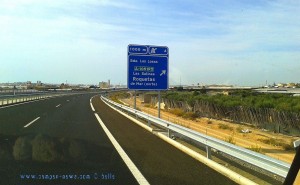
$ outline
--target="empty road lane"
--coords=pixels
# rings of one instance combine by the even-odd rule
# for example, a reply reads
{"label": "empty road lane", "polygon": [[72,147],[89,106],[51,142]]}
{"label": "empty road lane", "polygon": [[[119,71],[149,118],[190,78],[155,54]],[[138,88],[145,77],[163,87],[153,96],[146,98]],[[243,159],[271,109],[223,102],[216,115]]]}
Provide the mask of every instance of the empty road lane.
{"label": "empty road lane", "polygon": [[0,111],[0,184],[81,184],[137,184],[136,180],[100,126],[90,106],[90,99],[94,94],[82,94],[69,96],[59,97],[1,109]]}
{"label": "empty road lane", "polygon": [[92,102],[96,111],[103,122],[141,172],[149,182],[151,184],[168,184],[172,185],[177,184],[206,184],[223,184],[235,184],[234,182],[228,179],[217,172],[211,169],[165,142],[160,139],[156,136],[150,133],[115,111],[102,102],[98,95],[98,97],[93,98]]}

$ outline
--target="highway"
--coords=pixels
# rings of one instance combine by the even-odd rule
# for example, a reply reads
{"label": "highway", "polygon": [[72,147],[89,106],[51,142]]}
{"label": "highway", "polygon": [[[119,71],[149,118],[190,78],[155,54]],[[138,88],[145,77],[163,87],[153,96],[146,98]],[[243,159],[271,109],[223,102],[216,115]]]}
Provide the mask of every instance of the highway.
{"label": "highway", "polygon": [[[73,95],[48,99],[0,109],[0,184],[118,184],[138,184],[136,180],[110,141],[100,125],[93,112],[90,105],[90,99],[96,94],[86,94],[82,95]],[[156,136],[146,131],[110,108],[100,100],[99,96],[95,96],[92,100],[95,111],[120,145],[150,184],[235,184],[235,183],[163,141]],[[65,143],[64,140],[77,143],[83,147],[86,157],[78,157],[72,160],[67,158],[71,153],[68,155],[50,162],[43,162],[30,159],[17,161],[8,155],[2,155],[7,151],[12,151],[16,139],[21,136],[31,138],[32,144],[40,135],[56,143]],[[21,175],[35,175],[34,178],[25,178]],[[46,175],[52,175],[52,180],[48,179],[44,180]],[[66,146],[62,144],[57,144],[54,148]],[[72,175],[78,175],[76,181]],[[32,145],[32,152],[34,149],[33,144]],[[63,149],[57,151],[64,151],[64,147]],[[68,175],[69,179],[65,179]]]}
{"label": "highway", "polygon": [[[90,98],[94,95],[73,95],[44,100],[0,109],[0,140],[0,148],[6,144],[14,141],[17,136],[23,135],[30,136],[39,134],[43,134],[55,138],[60,139],[64,138],[75,139],[88,147],[84,148],[88,151],[88,158],[83,162],[77,161],[42,163],[43,162],[27,161],[16,162],[14,161],[0,160],[1,165],[0,176],[0,184],[69,184],[137,184],[135,179],[110,142],[101,128],[92,111],[90,105]],[[58,178],[53,180],[35,179],[21,179],[20,175],[29,175],[42,176],[49,175],[58,175]],[[67,180],[61,175],[75,175],[79,176],[90,175],[91,179]],[[114,177],[102,179],[102,174]]]}

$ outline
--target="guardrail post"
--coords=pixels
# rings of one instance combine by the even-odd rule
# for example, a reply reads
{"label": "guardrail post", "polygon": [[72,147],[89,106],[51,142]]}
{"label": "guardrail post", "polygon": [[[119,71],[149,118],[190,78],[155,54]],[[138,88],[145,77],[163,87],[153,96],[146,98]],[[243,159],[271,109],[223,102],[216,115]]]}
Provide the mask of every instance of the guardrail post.
{"label": "guardrail post", "polygon": [[211,147],[210,147],[206,145],[206,151],[208,160],[209,159],[211,159]]}
{"label": "guardrail post", "polygon": [[149,119],[149,115],[148,117],[148,127],[151,127],[151,123]]}

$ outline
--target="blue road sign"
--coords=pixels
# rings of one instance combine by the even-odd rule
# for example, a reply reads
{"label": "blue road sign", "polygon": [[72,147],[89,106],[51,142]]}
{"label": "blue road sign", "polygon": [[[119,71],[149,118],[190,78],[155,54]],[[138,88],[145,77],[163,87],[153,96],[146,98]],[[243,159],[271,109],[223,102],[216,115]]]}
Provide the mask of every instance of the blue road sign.
{"label": "blue road sign", "polygon": [[169,52],[168,47],[164,46],[135,45],[128,45],[128,78],[127,83],[128,89],[137,90],[167,90],[169,86],[168,81],[169,71],[168,66]]}

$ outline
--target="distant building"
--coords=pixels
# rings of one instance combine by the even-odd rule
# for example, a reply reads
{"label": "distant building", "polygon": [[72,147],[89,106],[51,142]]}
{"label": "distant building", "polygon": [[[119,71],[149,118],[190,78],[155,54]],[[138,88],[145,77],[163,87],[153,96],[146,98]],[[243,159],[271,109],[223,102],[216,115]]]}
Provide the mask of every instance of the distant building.
{"label": "distant building", "polygon": [[289,83],[288,82],[287,87],[291,88],[296,87],[296,84],[294,83]]}
{"label": "distant building", "polygon": [[287,85],[286,84],[280,83],[276,85],[279,87],[283,87]]}
{"label": "distant building", "polygon": [[26,83],[27,89],[32,89],[33,87],[33,83],[32,85],[31,81],[27,81]]}
{"label": "distant building", "polygon": [[43,85],[41,81],[37,81],[36,87],[37,86],[42,86]]}
{"label": "distant building", "polygon": [[99,88],[102,89],[106,89],[110,87],[110,86],[109,82],[105,82],[101,81],[103,82],[99,82]]}

